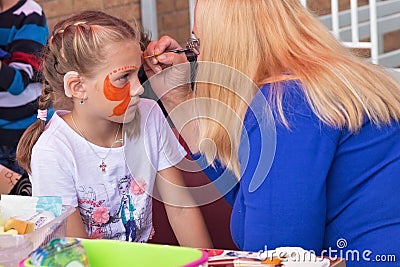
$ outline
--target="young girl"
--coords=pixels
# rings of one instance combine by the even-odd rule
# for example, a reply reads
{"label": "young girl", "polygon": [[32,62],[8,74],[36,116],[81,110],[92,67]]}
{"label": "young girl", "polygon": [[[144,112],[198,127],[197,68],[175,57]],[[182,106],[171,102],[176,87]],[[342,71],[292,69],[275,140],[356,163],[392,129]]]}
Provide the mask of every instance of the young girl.
{"label": "young girl", "polygon": [[[121,20],[101,12],[93,11],[86,11],[59,22],[55,27],[47,46],[43,60],[43,69],[45,80],[45,86],[39,101],[39,111],[38,120],[26,131],[19,144],[17,153],[19,162],[29,173],[33,186],[33,195],[61,195],[65,205],[72,205],[78,209],[68,218],[67,235],[76,237],[118,239],[145,243],[153,235],[152,220],[152,194],[154,182],[165,204],[168,217],[180,245],[199,247],[212,247],[211,242],[199,209],[195,208],[188,192],[170,185],[184,186],[181,173],[174,166],[182,160],[185,153],[165,120],[155,101],[138,98],[143,91],[137,76],[141,63],[140,32]],[[57,110],[61,107],[72,111],[58,110],[46,125],[46,111],[52,103]]]}

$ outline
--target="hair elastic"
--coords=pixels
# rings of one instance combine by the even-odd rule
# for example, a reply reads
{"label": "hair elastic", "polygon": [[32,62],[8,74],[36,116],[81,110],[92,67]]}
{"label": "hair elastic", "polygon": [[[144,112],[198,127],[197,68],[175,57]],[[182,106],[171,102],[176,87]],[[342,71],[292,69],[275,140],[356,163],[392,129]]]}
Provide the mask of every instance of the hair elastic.
{"label": "hair elastic", "polygon": [[43,121],[47,121],[47,109],[44,110],[38,109],[38,113],[37,118]]}

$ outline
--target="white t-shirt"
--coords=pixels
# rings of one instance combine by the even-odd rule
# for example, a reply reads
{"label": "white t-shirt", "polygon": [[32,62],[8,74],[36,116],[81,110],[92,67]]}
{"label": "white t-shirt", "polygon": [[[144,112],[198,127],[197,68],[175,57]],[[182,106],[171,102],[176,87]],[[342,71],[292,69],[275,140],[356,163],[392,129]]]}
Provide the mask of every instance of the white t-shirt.
{"label": "white t-shirt", "polygon": [[[175,165],[182,160],[186,153],[169,126],[157,103],[153,100],[141,99],[138,106],[141,114],[141,122],[140,137],[133,139],[124,138],[124,146],[110,149],[98,146],[88,142],[72,129],[60,116],[70,111],[57,111],[47,125],[32,151],[31,168],[32,172],[30,177],[34,196],[51,195],[62,196],[63,204],[78,207],[87,232],[90,238],[97,238],[116,239],[139,242],[147,242],[152,230],[152,201],[151,196],[157,171],[162,170]],[[107,166],[105,174],[100,167],[101,159],[109,152],[104,162]]]}

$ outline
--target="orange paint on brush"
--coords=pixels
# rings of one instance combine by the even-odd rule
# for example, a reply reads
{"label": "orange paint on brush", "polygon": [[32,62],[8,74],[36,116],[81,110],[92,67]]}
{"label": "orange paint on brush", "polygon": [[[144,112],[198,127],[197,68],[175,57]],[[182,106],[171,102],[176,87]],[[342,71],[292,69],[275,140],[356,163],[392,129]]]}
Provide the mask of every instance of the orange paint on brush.
{"label": "orange paint on brush", "polygon": [[109,117],[115,116],[119,116],[123,115],[126,111],[130,102],[130,84],[129,82],[122,88],[115,87],[115,86],[111,84],[110,80],[108,74],[104,82],[104,94],[107,99],[113,101],[123,101],[113,109],[113,114]]}

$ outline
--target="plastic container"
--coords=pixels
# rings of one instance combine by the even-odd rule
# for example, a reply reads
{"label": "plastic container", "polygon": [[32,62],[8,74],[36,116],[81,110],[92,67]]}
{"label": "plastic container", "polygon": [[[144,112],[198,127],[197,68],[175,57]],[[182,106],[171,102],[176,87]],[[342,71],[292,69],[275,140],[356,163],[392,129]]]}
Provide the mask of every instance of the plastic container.
{"label": "plastic container", "polygon": [[66,231],[66,220],[76,209],[72,206],[65,205],[62,207],[62,211],[61,215],[52,220],[51,222],[38,229],[31,233],[23,235],[31,241],[33,245],[33,250],[41,246],[46,244],[54,238],[60,238],[65,237]]}
{"label": "plastic container", "polygon": [[[208,267],[208,257],[206,252],[193,248],[175,246],[144,243],[139,243],[111,240],[86,240],[81,240],[87,254],[90,266],[91,267],[127,266],[154,267]],[[19,264],[20,267],[32,267],[29,258]]]}
{"label": "plastic container", "polygon": [[79,239],[73,238],[55,238],[46,245],[39,248],[33,251],[30,255],[30,263],[35,265],[54,266],[71,266],[90,267],[86,251]]}
{"label": "plastic container", "polygon": [[28,239],[21,235],[2,235],[0,238],[0,265],[7,267],[16,267],[20,260],[26,257],[32,250],[32,242]]}
{"label": "plastic container", "polygon": [[54,238],[59,237],[65,237],[66,231],[66,220],[68,216],[74,212],[75,208],[72,206],[63,206],[61,215],[57,217],[47,224],[31,233],[23,235],[0,235],[0,265],[4,265],[6,267],[12,266],[13,267],[17,266],[20,261],[28,256],[30,252],[47,243]]}

